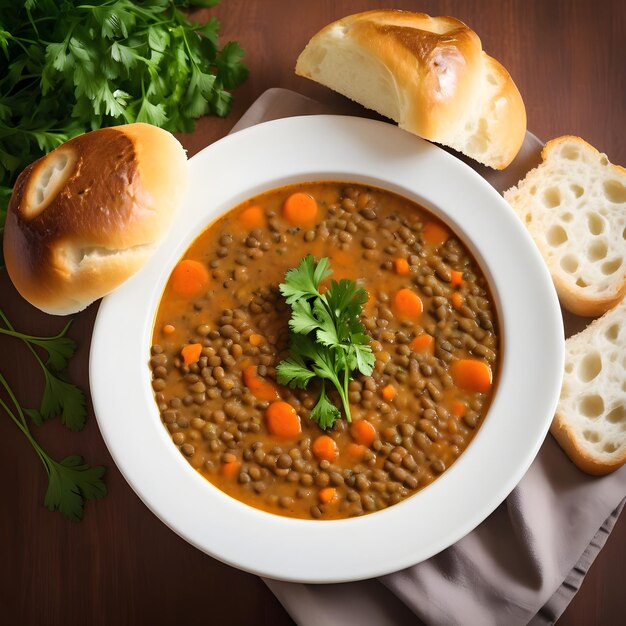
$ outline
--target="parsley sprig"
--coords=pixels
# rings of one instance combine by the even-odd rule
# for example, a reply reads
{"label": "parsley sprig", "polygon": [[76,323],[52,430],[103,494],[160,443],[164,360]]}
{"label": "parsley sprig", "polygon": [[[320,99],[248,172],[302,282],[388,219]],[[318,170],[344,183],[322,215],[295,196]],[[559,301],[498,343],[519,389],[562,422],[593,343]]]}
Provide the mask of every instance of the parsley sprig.
{"label": "parsley sprig", "polygon": [[[48,487],[44,502],[45,506],[53,511],[59,511],[67,518],[76,521],[82,519],[84,512],[84,500],[104,497],[106,489],[102,478],[106,469],[101,466],[89,467],[82,457],[75,455],[56,461],[46,453],[33,436],[26,417],[30,417],[36,425],[40,425],[44,419],[61,414],[62,422],[72,431],[83,429],[86,415],[84,393],[74,385],[67,381],[65,371],[69,360],[76,350],[76,343],[66,335],[70,322],[57,335],[50,337],[39,337],[25,334],[15,330],[5,314],[0,309],[0,318],[4,325],[0,330],[0,334],[8,335],[21,340],[26,344],[44,371],[45,386],[40,410],[22,407],[4,376],[0,372],[0,389],[4,389],[8,401],[0,395],[0,406],[28,439],[41,461],[48,476]],[[46,363],[35,348],[43,349],[47,355]]]}
{"label": "parsley sprig", "polygon": [[320,396],[310,415],[324,429],[331,428],[336,420],[341,417],[340,409],[332,403],[327,394],[326,381],[332,383],[339,394],[347,421],[351,421],[351,416],[348,395],[348,385],[355,371],[370,376],[375,360],[364,328],[360,320],[363,304],[368,300],[367,292],[351,280],[332,281],[330,287],[322,294],[319,289],[320,283],[332,274],[329,259],[325,257],[317,261],[309,254],[300,263],[298,267],[289,270],[279,288],[292,310],[290,322],[291,338],[289,357],[277,366],[277,381],[292,388],[306,388],[313,379],[317,378],[321,380]]}
{"label": "parsley sprig", "polygon": [[[25,343],[43,370],[45,383],[42,399],[39,410],[31,409],[23,409],[37,425],[41,425],[44,420],[54,416],[61,415],[62,423],[73,431],[79,431],[84,427],[86,416],[86,402],[83,392],[77,387],[67,381],[65,372],[68,361],[75,352],[76,348],[75,342],[65,335],[71,324],[71,320],[58,335],[49,337],[36,337],[17,332],[1,309],[0,318],[6,328],[0,327],[0,333],[20,339]],[[47,359],[45,363],[34,347],[42,348],[47,354]]]}

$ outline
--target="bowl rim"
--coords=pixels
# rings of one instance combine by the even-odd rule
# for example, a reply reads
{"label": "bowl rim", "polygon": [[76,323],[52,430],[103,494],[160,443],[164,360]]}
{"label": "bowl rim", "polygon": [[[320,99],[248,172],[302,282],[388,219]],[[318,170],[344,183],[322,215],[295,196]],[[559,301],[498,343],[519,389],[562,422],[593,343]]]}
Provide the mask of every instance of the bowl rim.
{"label": "bowl rim", "polygon": [[[413,565],[452,545],[484,520],[509,494],[527,470],[545,438],[558,400],[564,361],[563,323],[557,298],[548,270],[524,226],[501,196],[470,167],[443,150],[390,124],[357,117],[317,115],[268,121],[227,136],[196,154],[189,162],[190,183],[183,206],[169,234],[143,269],[101,302],[94,328],[89,363],[92,403],[102,435],[116,465],[143,502],[171,529],[207,554],[238,568],[275,579],[314,583],[342,582],[379,576]],[[161,422],[151,388],[148,358],[154,317],[169,272],[196,236],[219,215],[255,194],[287,184],[314,180],[368,183],[395,192],[421,204],[460,232],[489,279],[497,306],[503,343],[499,382],[488,415],[468,448],[442,476],[412,497],[382,511],[347,520],[313,521],[288,518],[258,510],[226,495],[193,469],[176,449]],[[322,544],[334,554],[333,565],[329,567]],[[371,544],[371,535],[379,533],[386,539]],[[111,393],[111,384],[124,392]],[[139,455],[135,441],[143,442]]]}

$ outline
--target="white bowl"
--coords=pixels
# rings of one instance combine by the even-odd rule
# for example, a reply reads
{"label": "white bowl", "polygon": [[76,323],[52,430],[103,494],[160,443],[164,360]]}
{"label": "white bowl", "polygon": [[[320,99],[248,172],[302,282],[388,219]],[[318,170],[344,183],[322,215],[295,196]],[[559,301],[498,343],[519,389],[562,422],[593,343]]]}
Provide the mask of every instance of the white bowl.
{"label": "white bowl", "polygon": [[[268,122],[230,135],[190,159],[190,188],[184,207],[167,239],[146,267],[102,302],[95,325],[90,358],[91,394],[100,429],[116,464],[137,494],[162,521],[197,548],[230,565],[272,578],[304,582],[339,582],[379,576],[415,564],[446,548],[472,530],[504,500],[530,466],[548,430],[560,391],[564,348],[562,318],[550,276],[533,242],[509,206],[478,174],[450,154],[398,128],[382,122],[339,116],[308,116]],[[332,180],[370,184],[393,191],[426,206],[463,235],[488,276],[497,305],[501,336],[501,376],[488,415],[468,449],[441,477],[411,498],[381,511],[352,519],[333,521],[309,521],[277,516],[251,507],[221,492],[192,468],[175,447],[161,421],[153,396],[148,362],[153,321],[168,274],[196,236],[219,215],[257,193],[284,185],[310,180]]]}

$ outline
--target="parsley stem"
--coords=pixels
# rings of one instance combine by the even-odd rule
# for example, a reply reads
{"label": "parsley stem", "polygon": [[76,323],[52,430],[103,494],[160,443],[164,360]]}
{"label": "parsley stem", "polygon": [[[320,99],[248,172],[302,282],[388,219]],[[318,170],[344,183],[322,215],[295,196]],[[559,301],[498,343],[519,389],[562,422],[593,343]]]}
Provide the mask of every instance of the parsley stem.
{"label": "parsley stem", "polygon": [[[18,337],[25,343],[40,365],[44,371],[46,379],[48,375],[48,371],[46,366],[41,359],[39,355],[28,340],[24,337]],[[0,308],[0,317],[10,331],[19,335],[10,322],[2,310]],[[0,329],[1,332],[5,329]]]}
{"label": "parsley stem", "polygon": [[31,433],[20,405],[17,399],[4,377],[0,372],[0,382],[5,389],[17,410],[19,418],[12,411],[2,398],[0,398],[0,405],[26,437],[32,445],[47,471],[49,475],[48,457],[34,438]]}
{"label": "parsley stem", "polygon": [[345,416],[347,421],[351,423],[351,415],[348,394],[348,386],[351,376],[350,369],[346,363],[344,370],[343,377],[344,377],[343,384],[343,391],[344,392],[340,393],[343,405]]}
{"label": "parsley stem", "polygon": [[[19,419],[14,414],[3,400],[0,397],[0,405],[26,437],[29,441],[42,462],[48,474],[49,474],[49,468],[47,456],[33,437],[28,427],[21,423]],[[0,378],[8,391],[9,389],[6,385],[6,383],[0,374]]]}
{"label": "parsley stem", "polygon": [[[0,333],[20,339],[26,342],[33,341],[45,342],[57,340],[64,336],[71,323],[71,320],[62,331],[57,336],[44,337],[27,335],[11,328],[7,329],[0,327]],[[4,319],[5,323],[8,323],[1,310],[0,309],[0,314]]]}

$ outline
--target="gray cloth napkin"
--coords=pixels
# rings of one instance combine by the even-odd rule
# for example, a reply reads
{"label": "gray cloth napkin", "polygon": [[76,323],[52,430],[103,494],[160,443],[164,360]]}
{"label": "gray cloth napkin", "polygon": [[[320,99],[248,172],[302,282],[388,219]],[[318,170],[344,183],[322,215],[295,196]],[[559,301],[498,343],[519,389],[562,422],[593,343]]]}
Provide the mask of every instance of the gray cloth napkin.
{"label": "gray cloth napkin", "polygon": [[[573,465],[549,434],[538,455],[525,476],[504,502],[480,525],[457,543],[426,561],[404,570],[373,580],[331,585],[306,585],[266,579],[266,583],[296,622],[306,626],[382,626],[414,623],[416,616],[428,624],[474,626],[533,624],[552,624],[558,619],[580,586],[588,569],[608,537],[626,501],[626,466],[606,477],[596,478],[584,474]],[[332,113],[328,107],[296,93],[281,89],[270,89],[263,94],[244,115],[231,132],[268,120],[297,115]],[[528,132],[524,145],[515,161],[503,172],[495,172],[466,161],[501,192],[514,184],[540,161],[541,142]],[[588,321],[565,314],[566,335],[582,329]]]}

